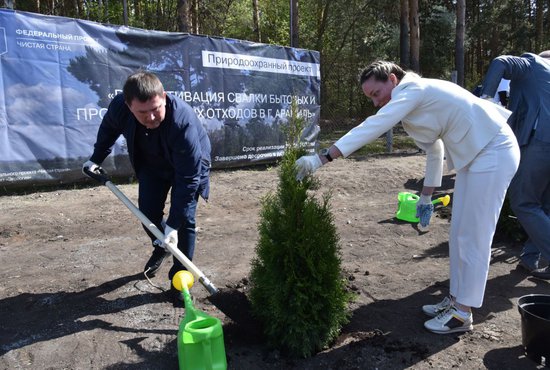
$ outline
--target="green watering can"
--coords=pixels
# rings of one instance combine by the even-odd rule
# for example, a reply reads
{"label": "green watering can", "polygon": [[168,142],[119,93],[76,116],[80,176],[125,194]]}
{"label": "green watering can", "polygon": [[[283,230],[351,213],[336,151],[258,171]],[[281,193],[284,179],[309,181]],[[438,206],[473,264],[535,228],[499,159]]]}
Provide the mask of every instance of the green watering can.
{"label": "green watering can", "polygon": [[189,291],[193,284],[194,278],[192,274],[188,271],[183,270],[177,272],[172,279],[172,283],[176,289],[182,292],[185,304],[185,315],[179,326],[177,339],[179,370],[227,370],[227,365],[221,321],[217,318],[210,316],[203,312],[194,308]]}
{"label": "green watering can", "polygon": [[[398,195],[398,207],[396,215],[396,218],[404,221],[416,223],[419,222],[419,218],[416,215],[416,204],[419,200],[419,196],[415,194],[408,192],[400,192]],[[443,206],[447,206],[450,201],[450,195],[446,195],[433,200],[432,199],[432,204],[442,203]]]}

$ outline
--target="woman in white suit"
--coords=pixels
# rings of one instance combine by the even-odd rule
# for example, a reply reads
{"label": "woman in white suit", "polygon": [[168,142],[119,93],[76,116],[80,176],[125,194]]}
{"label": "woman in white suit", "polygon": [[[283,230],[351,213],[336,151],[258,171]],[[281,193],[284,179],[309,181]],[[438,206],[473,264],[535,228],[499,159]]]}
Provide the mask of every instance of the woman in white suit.
{"label": "woman in white suit", "polygon": [[507,122],[510,112],[494,103],[479,98],[457,85],[447,81],[423,78],[412,72],[406,72],[393,62],[377,61],[368,66],[360,75],[360,83],[364,93],[379,110],[346,134],[330,147],[322,150],[318,154],[303,156],[296,161],[297,179],[301,180],[325,164],[341,156],[346,157],[368,143],[372,142],[401,121],[404,129],[426,153],[426,165],[424,182],[417,208],[421,226],[427,227],[433,211],[431,197],[435,187],[441,186],[444,157],[447,162],[447,167],[456,171],[455,187],[449,239],[450,269],[450,295],[437,304],[422,306],[423,312],[431,317],[424,325],[430,331],[440,334],[467,331],[473,329],[471,307],[479,308],[482,304],[489,268],[491,244],[508,185],[516,171],[519,163],[519,148],[515,137]]}

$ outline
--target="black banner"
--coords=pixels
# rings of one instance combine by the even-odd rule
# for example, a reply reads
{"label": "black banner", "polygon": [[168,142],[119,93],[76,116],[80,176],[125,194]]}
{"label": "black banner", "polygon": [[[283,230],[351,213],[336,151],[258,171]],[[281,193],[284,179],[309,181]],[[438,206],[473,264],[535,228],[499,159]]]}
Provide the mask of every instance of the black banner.
{"label": "black banner", "polygon": [[[306,119],[305,141],[310,148],[314,147],[318,132],[320,87],[319,52],[223,38],[145,30],[120,26],[108,26],[86,21],[0,9],[0,131],[0,186],[14,185],[73,182],[82,178],[81,165],[91,155],[98,127],[111,99],[120,92],[127,76],[140,68],[158,74],[167,92],[181,98],[192,106],[207,130],[212,143],[213,168],[233,167],[262,162],[272,162],[281,156],[285,146],[285,139],[281,129],[288,121],[292,100],[298,103],[300,116]],[[126,144],[121,137],[103,165],[110,174],[124,176],[132,173],[127,156]]]}

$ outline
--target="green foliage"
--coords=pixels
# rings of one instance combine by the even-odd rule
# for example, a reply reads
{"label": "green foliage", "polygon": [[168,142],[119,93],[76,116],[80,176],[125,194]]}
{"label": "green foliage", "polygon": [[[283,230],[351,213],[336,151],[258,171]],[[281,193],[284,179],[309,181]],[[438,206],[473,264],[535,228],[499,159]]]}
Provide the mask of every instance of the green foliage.
{"label": "green foliage", "polygon": [[290,45],[290,8],[289,1],[261,1],[260,4],[261,13],[260,20],[260,26],[262,30],[262,42],[271,44],[286,45]]}
{"label": "green foliage", "polygon": [[524,242],[528,239],[526,233],[521,225],[515,216],[511,208],[508,197],[506,197],[505,201],[502,208],[497,225],[497,231],[498,233],[507,237],[514,241],[520,242]]}
{"label": "green foliage", "polygon": [[[362,94],[357,82],[357,75],[361,69],[376,59],[385,59],[399,62],[400,2],[392,0],[364,1],[334,0],[305,0],[298,3],[299,48],[318,50],[321,55],[321,118],[336,122],[346,118],[363,118],[375,112],[372,105]],[[469,91],[482,80],[491,60],[499,54],[520,54],[524,52],[539,52],[550,49],[550,1],[515,0],[491,1],[466,1],[465,58],[465,86]],[[181,2],[177,0],[126,1],[129,26],[173,32],[178,30],[178,6],[185,3],[191,6],[189,16],[197,25],[200,34],[256,41],[253,26],[252,2],[248,0],[218,0]],[[424,77],[449,79],[455,67],[455,46],[456,2],[443,0],[420,0],[420,70]],[[13,2],[16,10],[72,17],[113,24],[123,24],[123,1],[90,0],[85,2],[54,0],[48,1],[18,0]],[[288,0],[258,0],[262,42],[286,46],[290,44],[290,5]],[[537,35],[537,20],[542,24],[541,36]]]}
{"label": "green foliage", "polygon": [[[224,25],[225,34],[231,33],[232,38],[248,40],[254,40],[255,36],[253,32],[254,27],[253,24],[253,15],[250,1],[245,1],[239,0],[231,3],[231,6],[226,14]],[[215,12],[216,6],[210,6]]]}
{"label": "green foliage", "polygon": [[[394,151],[418,151],[419,149],[413,139],[402,131],[394,127],[393,132],[393,140],[392,147]],[[354,157],[365,156],[369,155],[387,153],[387,142],[386,135],[382,135],[382,136],[357,150],[351,155]],[[325,147],[329,146],[341,137],[347,133],[348,129],[343,130],[322,130],[319,139],[320,147]]]}
{"label": "green foliage", "polygon": [[432,9],[429,15],[423,16],[421,20],[422,40],[420,56],[421,74],[434,78],[450,79],[451,71],[455,69],[452,51],[454,47],[454,35],[456,24],[456,20],[455,15],[441,6],[437,6]]}
{"label": "green foliage", "polygon": [[269,194],[263,199],[259,227],[259,239],[256,249],[256,255],[252,262],[250,297],[254,314],[262,323],[267,340],[271,345],[292,357],[307,357],[328,346],[336,338],[349,316],[347,305],[352,295],[346,291],[341,269],[339,241],[329,204],[330,196],[325,194],[320,202],[307,191],[317,187],[317,181],[310,175],[300,182],[295,179],[296,174],[295,161],[306,152],[299,144],[299,135],[303,126],[303,120],[296,117],[296,105],[293,103],[292,116],[286,131],[288,146],[280,163],[278,188],[275,193]]}

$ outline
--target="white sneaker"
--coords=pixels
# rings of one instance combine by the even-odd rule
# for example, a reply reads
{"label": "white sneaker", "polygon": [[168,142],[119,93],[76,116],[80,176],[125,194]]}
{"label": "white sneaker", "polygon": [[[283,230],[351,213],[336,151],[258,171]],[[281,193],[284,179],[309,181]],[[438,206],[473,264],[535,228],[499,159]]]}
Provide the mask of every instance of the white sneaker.
{"label": "white sneaker", "polygon": [[444,334],[469,331],[473,329],[472,318],[472,314],[471,312],[464,316],[458,312],[454,306],[450,306],[447,310],[439,314],[434,318],[429,320],[424,323],[425,328],[430,331],[437,334]]}
{"label": "white sneaker", "polygon": [[440,313],[447,310],[452,305],[452,301],[449,297],[445,297],[442,301],[436,304],[432,305],[425,305],[421,308],[425,314],[430,317],[435,317]]}

